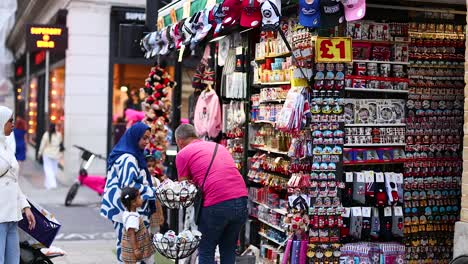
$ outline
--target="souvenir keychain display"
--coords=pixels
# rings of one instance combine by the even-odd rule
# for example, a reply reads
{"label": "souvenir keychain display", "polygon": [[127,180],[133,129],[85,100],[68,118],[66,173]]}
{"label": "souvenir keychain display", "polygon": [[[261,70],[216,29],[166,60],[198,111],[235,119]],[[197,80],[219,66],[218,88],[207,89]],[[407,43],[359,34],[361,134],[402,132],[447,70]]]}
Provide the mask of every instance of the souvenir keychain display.
{"label": "souvenir keychain display", "polygon": [[312,171],[310,175],[310,186],[309,190],[310,202],[309,216],[310,220],[309,229],[309,245],[307,253],[310,263],[337,263],[341,254],[339,249],[341,245],[341,237],[340,230],[343,226],[342,215],[343,211],[340,193],[345,184],[341,180],[343,156],[343,147],[345,134],[343,129],[344,121],[344,85],[345,65],[340,63],[315,63],[314,85],[312,92],[311,107],[312,121],[311,125],[312,145]]}
{"label": "souvenir keychain display", "polygon": [[409,73],[411,79],[407,104],[407,124],[406,143],[407,161],[405,165],[405,180],[404,187],[406,260],[410,263],[416,263],[421,260],[429,262],[448,263],[452,257],[454,223],[459,220],[460,206],[462,162],[463,116],[464,86],[463,79],[464,73],[463,68],[465,48],[463,31],[463,27],[451,24],[422,24],[410,23],[411,42],[410,49],[411,66]]}

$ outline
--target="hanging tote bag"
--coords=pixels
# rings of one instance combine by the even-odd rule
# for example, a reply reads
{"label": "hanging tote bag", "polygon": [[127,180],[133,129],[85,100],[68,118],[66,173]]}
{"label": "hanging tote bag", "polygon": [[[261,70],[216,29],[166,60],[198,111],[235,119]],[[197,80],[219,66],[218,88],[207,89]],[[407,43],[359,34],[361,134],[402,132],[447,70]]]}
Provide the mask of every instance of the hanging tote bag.
{"label": "hanging tote bag", "polygon": [[17,224],[22,230],[42,244],[47,247],[50,247],[60,229],[61,225],[55,217],[49,212],[45,209],[29,200],[28,201],[31,206],[31,211],[34,216],[36,221],[36,225],[33,230],[29,230],[29,225],[27,219],[23,213],[23,219]]}

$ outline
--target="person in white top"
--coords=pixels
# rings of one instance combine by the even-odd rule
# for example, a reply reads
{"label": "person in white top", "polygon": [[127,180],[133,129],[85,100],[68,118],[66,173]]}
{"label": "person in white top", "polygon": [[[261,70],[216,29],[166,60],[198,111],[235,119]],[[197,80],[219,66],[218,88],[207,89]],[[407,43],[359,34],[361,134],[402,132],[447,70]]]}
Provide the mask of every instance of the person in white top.
{"label": "person in white top", "polygon": [[0,200],[3,203],[0,207],[0,263],[5,264],[18,264],[20,260],[20,251],[17,224],[23,218],[22,213],[24,213],[29,223],[29,229],[34,229],[36,223],[35,218],[30,209],[30,205],[21,190],[18,183],[18,177],[19,165],[17,161],[13,150],[7,142],[7,138],[12,132],[14,127],[13,112],[8,107],[0,106],[0,195]]}
{"label": "person in white top", "polygon": [[141,263],[150,264],[154,263],[153,255],[155,252],[155,248],[153,244],[148,231],[143,223],[143,219],[136,210],[144,204],[138,189],[131,187],[124,187],[122,190],[120,199],[126,210],[122,213],[122,218],[124,229],[122,240],[122,251],[121,255],[122,261],[126,264],[130,264]]}
{"label": "person in white top", "polygon": [[43,162],[43,167],[45,175],[44,187],[47,189],[52,189],[57,187],[56,175],[58,170],[58,163],[61,156],[62,155],[60,147],[62,143],[62,137],[60,133],[56,131],[56,127],[55,124],[50,124],[49,129],[43,136],[41,142],[39,151],[39,155],[42,156]]}

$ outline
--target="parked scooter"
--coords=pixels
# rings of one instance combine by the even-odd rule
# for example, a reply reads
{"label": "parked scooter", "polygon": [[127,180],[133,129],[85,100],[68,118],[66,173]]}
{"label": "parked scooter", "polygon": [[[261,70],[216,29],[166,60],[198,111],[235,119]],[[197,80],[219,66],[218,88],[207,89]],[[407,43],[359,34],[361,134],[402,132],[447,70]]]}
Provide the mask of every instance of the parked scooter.
{"label": "parked scooter", "polygon": [[103,194],[106,182],[106,178],[102,176],[94,175],[88,175],[88,170],[91,165],[96,158],[106,160],[106,158],[98,154],[96,154],[80,146],[75,145],[73,146],[81,151],[81,161],[79,173],[77,181],[71,186],[67,194],[65,201],[65,206],[70,206],[77,193],[79,188],[83,185],[98,193],[100,196]]}

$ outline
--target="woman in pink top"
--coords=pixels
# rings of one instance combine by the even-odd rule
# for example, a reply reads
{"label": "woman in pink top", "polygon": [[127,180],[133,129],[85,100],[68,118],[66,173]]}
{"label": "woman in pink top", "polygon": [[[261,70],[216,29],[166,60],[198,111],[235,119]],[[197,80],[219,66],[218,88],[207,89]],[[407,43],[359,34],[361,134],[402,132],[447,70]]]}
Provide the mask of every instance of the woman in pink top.
{"label": "woman in pink top", "polygon": [[[222,264],[235,264],[235,252],[238,236],[242,225],[246,222],[248,214],[247,209],[247,189],[244,181],[236,166],[232,157],[228,150],[223,146],[219,145],[212,165],[207,176],[203,190],[204,196],[204,202],[200,216],[199,231],[203,234],[199,249],[199,264],[210,264],[214,263],[215,247],[219,245]],[[176,164],[179,180],[187,179],[192,181],[198,186],[202,186],[203,181],[209,165],[213,156],[216,143],[203,141],[198,138],[194,126],[187,124],[183,124],[176,129],[175,134],[176,142],[180,150],[176,158]]]}

